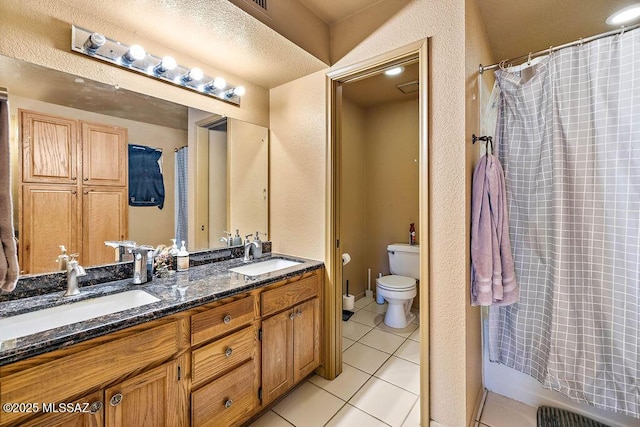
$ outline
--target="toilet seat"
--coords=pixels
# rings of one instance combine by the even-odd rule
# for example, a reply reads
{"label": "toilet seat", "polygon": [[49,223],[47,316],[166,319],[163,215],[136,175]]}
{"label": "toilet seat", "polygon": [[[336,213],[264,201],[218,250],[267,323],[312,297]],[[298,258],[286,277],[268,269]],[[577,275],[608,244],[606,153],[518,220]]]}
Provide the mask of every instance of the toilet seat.
{"label": "toilet seat", "polygon": [[404,276],[396,275],[388,275],[377,279],[377,284],[380,289],[391,291],[405,291],[415,289],[416,285],[416,280],[412,278]]}

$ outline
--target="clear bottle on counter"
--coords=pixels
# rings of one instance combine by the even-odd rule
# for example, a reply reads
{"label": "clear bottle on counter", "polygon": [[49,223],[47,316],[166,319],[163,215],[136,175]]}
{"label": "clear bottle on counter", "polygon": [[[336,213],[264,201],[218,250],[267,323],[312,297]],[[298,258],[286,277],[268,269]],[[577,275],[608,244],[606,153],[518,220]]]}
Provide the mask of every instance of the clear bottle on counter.
{"label": "clear bottle on counter", "polygon": [[189,254],[185,246],[185,241],[182,241],[182,245],[180,249],[177,254],[177,270],[180,271],[184,271],[188,270],[189,266]]}

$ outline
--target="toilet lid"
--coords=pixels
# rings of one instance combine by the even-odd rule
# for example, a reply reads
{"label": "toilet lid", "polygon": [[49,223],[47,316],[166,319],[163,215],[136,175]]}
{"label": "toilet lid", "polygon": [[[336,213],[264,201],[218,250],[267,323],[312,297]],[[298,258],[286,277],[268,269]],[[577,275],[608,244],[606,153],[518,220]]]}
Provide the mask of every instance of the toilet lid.
{"label": "toilet lid", "polygon": [[389,275],[377,279],[377,284],[383,289],[399,291],[404,290],[409,290],[415,287],[416,281],[415,279],[409,277],[396,275]]}

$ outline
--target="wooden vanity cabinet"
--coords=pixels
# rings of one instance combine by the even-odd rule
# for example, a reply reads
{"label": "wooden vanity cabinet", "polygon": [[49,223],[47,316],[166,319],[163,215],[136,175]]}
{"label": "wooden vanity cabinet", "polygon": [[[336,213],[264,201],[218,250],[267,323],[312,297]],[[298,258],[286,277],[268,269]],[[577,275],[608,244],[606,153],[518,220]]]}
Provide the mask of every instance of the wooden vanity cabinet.
{"label": "wooden vanity cabinet", "polygon": [[103,392],[99,391],[69,403],[73,409],[80,408],[85,412],[68,411],[62,412],[52,412],[44,414],[36,418],[19,424],[24,427],[66,427],[70,426],[79,427],[100,427],[104,425],[104,413]]}
{"label": "wooden vanity cabinet", "polygon": [[265,291],[261,296],[263,313],[281,312],[263,320],[262,325],[262,403],[266,406],[316,369],[320,364],[320,279],[318,274],[309,277],[276,289]]}

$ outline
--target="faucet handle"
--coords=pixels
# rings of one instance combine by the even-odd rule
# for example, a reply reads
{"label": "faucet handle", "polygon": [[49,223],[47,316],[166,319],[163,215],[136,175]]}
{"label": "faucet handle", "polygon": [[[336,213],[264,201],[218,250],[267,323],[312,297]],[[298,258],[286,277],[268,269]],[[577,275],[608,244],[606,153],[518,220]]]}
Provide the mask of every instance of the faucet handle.
{"label": "faucet handle", "polygon": [[75,254],[71,254],[69,255],[70,261],[68,262],[75,262],[73,261],[77,262],[77,259],[79,255],[79,253],[73,253]]}

